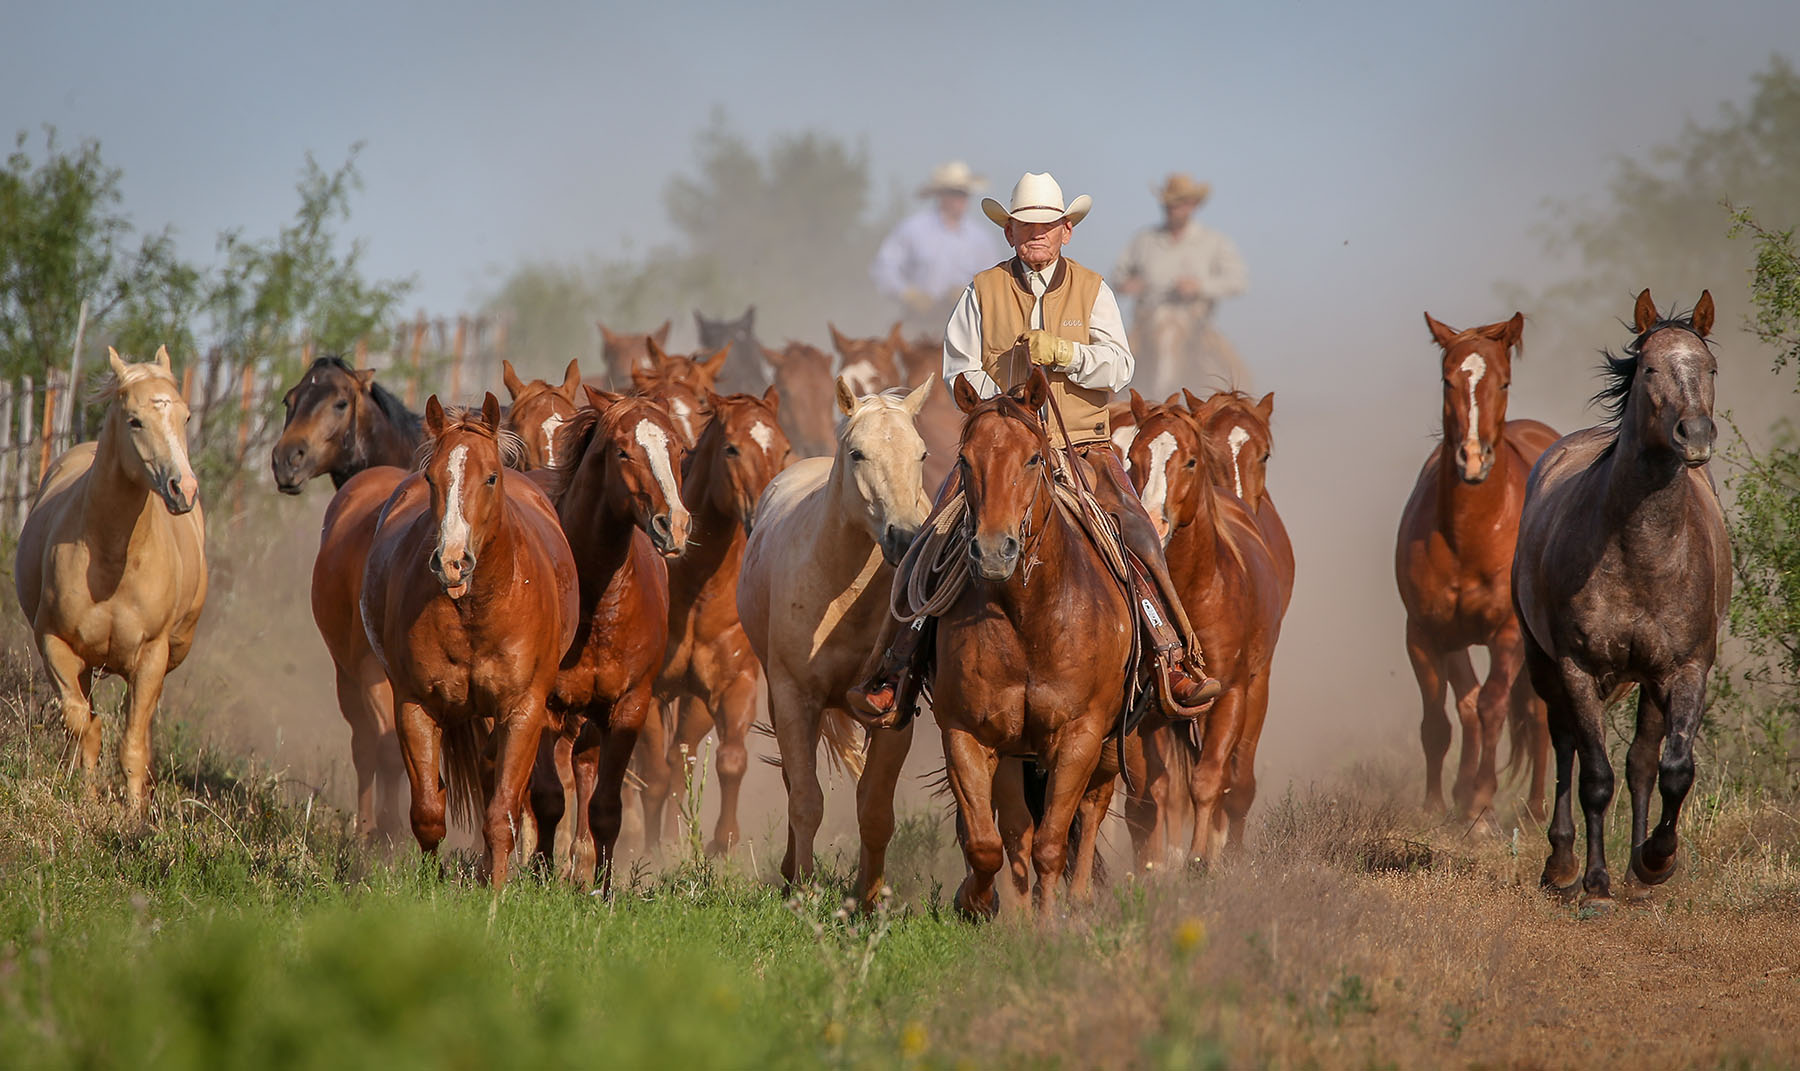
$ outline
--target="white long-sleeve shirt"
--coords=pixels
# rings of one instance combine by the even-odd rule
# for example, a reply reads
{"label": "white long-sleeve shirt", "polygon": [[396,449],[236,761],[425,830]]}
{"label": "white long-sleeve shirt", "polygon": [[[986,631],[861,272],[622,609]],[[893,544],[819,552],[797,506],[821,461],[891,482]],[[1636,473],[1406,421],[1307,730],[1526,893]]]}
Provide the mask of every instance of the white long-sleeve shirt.
{"label": "white long-sleeve shirt", "polygon": [[[1110,287],[1102,280],[1087,322],[1092,343],[1076,343],[1074,360],[1066,367],[1055,369],[1066,373],[1072,381],[1083,387],[1114,392],[1122,391],[1130,383],[1135,366],[1117,299]],[[953,386],[956,376],[967,376],[982,398],[992,397],[1003,388],[982,370],[982,325],[980,308],[972,282],[964,291],[945,329],[943,379],[946,387]],[[1031,327],[1043,329],[1042,298],[1060,262],[1060,258],[1039,272],[1026,268],[1026,277],[1036,297],[1031,314]]]}

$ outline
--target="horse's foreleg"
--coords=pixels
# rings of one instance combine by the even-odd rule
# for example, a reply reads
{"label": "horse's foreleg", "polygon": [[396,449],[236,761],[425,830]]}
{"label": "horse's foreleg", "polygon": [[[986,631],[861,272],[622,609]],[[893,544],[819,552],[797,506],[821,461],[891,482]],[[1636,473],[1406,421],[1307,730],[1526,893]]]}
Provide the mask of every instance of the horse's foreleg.
{"label": "horse's foreleg", "polygon": [[1056,909],[1060,882],[1065,872],[1071,824],[1094,776],[1104,742],[1102,730],[1094,731],[1087,729],[1088,722],[1078,722],[1058,732],[1047,755],[1041,757],[1049,766],[1044,812],[1034,839],[1032,855],[1037,880],[1034,891],[1034,901],[1040,918],[1048,918]]}
{"label": "horse's foreleg", "polygon": [[1578,789],[1585,820],[1587,843],[1587,865],[1582,881],[1583,892],[1589,899],[1610,900],[1610,880],[1605,858],[1605,815],[1614,791],[1614,772],[1607,752],[1604,731],[1604,697],[1599,694],[1595,682],[1570,660],[1564,659],[1556,666],[1562,685],[1562,694],[1568,700],[1566,730],[1572,734],[1574,747],[1581,761]]}
{"label": "horse's foreleg", "polygon": [[1674,873],[1678,843],[1676,827],[1681,807],[1694,779],[1694,741],[1704,710],[1704,691],[1708,666],[1690,666],[1684,668],[1661,698],[1660,704],[1667,713],[1668,732],[1659,766],[1659,785],[1662,802],[1662,811],[1657,825],[1634,860],[1634,870],[1641,881],[1653,885],[1666,881]]}
{"label": "horse's foreleg", "polygon": [[578,885],[592,884],[596,876],[599,857],[592,826],[591,809],[599,777],[600,759],[600,731],[590,722],[571,738],[557,741],[555,753],[559,778],[565,787],[566,798],[574,803],[574,821],[570,823],[566,862],[568,879]]}
{"label": "horse's foreleg", "polygon": [[543,695],[534,694],[524,697],[513,709],[501,711],[495,721],[493,745],[495,757],[493,785],[485,817],[486,869],[493,886],[503,885],[508,878],[520,817],[546,719]]}
{"label": "horse's foreleg", "polygon": [[680,768],[675,761],[675,746],[668,738],[668,723],[678,719],[678,699],[673,693],[657,692],[649,706],[631,766],[644,783],[642,789],[637,791],[641,806],[642,846],[645,855],[660,859],[662,843],[667,835],[664,818],[674,782],[674,772]]}
{"label": "horse's foreleg", "polygon": [[1215,835],[1227,779],[1227,767],[1241,734],[1246,690],[1240,684],[1227,687],[1207,715],[1201,753],[1193,760],[1188,786],[1194,807],[1193,828],[1189,857],[1190,864],[1210,865],[1217,856],[1218,839]]}
{"label": "horse's foreleg", "polygon": [[994,751],[981,744],[973,735],[959,729],[943,728],[942,732],[948,781],[958,806],[964,853],[969,872],[955,894],[954,904],[963,915],[978,920],[990,919],[999,911],[999,901],[994,879],[1004,862],[1004,849],[993,811],[993,796],[997,759]]}
{"label": "horse's foreleg", "polygon": [[622,797],[624,778],[652,702],[651,681],[645,680],[639,687],[621,697],[612,707],[601,742],[597,775],[589,805],[590,820],[597,857],[597,879],[603,894],[610,894],[622,811]]}
{"label": "horse's foreleg", "polygon": [[1526,812],[1534,821],[1543,822],[1546,816],[1544,801],[1550,746],[1546,706],[1533,687],[1522,660],[1520,672],[1515,676],[1510,700],[1512,707],[1513,731],[1517,734],[1513,746],[1515,755],[1522,755],[1530,764],[1525,803]]}
{"label": "horse's foreleg", "polygon": [[1565,891],[1578,879],[1580,872],[1573,850],[1575,832],[1572,814],[1573,767],[1576,736],[1569,700],[1564,691],[1560,674],[1554,662],[1527,634],[1525,640],[1526,669],[1546,709],[1545,729],[1554,753],[1556,769],[1556,781],[1551,822],[1546,831],[1550,849],[1540,880],[1543,889]]}
{"label": "horse's foreleg", "polygon": [[168,664],[168,646],[166,638],[140,645],[136,663],[129,680],[127,719],[119,753],[125,780],[127,809],[140,820],[146,816],[148,805],[148,787],[151,752],[151,720],[161,696]]}
{"label": "horse's foreleg", "polygon": [[1489,672],[1478,693],[1477,704],[1481,743],[1479,763],[1466,813],[1473,820],[1487,814],[1492,821],[1491,809],[1498,789],[1498,759],[1500,736],[1505,728],[1511,705],[1514,682],[1522,672],[1523,659],[1522,642],[1516,625],[1503,632],[1488,647],[1490,662]]}
{"label": "horse's foreleg", "polygon": [[1006,856],[1012,889],[1022,903],[1029,896],[1031,887],[1031,857],[1034,835],[1034,821],[1026,797],[1024,760],[1016,757],[1006,757],[998,761],[993,783],[993,795],[997,817],[997,825]]}
{"label": "horse's foreleg", "polygon": [[417,702],[396,694],[396,724],[411,791],[410,821],[415,838],[424,852],[434,854],[446,833],[445,787],[441,779],[442,730],[436,720]]}
{"label": "horse's foreleg", "polygon": [[816,698],[804,695],[791,681],[770,679],[770,709],[788,795],[788,850],[782,865],[783,879],[790,884],[811,876],[814,866],[813,850],[817,832],[823,818],[823,792],[817,776],[817,751],[823,712]]}
{"label": "horse's foreleg", "polygon": [[[688,795],[694,786],[705,783],[707,772],[702,764],[702,746],[714,727],[714,722],[703,701],[696,695],[684,695],[675,708],[679,713],[667,751],[672,761],[679,761],[675,768],[681,771],[681,780],[676,789],[680,796],[680,806],[667,812],[667,827],[672,833],[689,818],[698,826],[700,815],[684,816],[679,810],[686,805]],[[715,846],[709,844],[706,849],[709,854],[715,853]]]}
{"label": "horse's foreleg", "polygon": [[1444,676],[1449,684],[1461,733],[1457,772],[1452,788],[1452,803],[1462,815],[1469,816],[1474,813],[1473,801],[1476,795],[1480,768],[1484,751],[1482,725],[1480,682],[1476,674],[1467,648],[1446,653],[1442,661]]}
{"label": "horse's foreleg", "polygon": [[865,910],[872,910],[879,900],[885,881],[885,856],[895,828],[895,798],[898,782],[912,742],[913,724],[910,720],[905,727],[894,730],[876,730],[868,732],[864,769],[857,782],[855,795],[861,847],[857,889],[860,903]]}
{"label": "horse's foreleg", "polygon": [[[1133,790],[1124,802],[1124,816],[1132,844],[1135,869],[1148,870],[1154,858],[1151,839],[1157,831],[1158,804],[1151,792],[1151,763],[1157,744],[1140,730],[1128,736],[1123,765]],[[1155,758],[1157,774],[1163,774],[1160,757]]]}
{"label": "horse's foreleg", "polygon": [[1442,767],[1451,742],[1452,729],[1444,708],[1445,684],[1441,659],[1434,646],[1428,642],[1425,627],[1409,619],[1406,630],[1406,646],[1422,701],[1420,735],[1425,761],[1426,783],[1423,807],[1432,815],[1441,815],[1445,808],[1442,786]]}
{"label": "horse's foreleg", "polygon": [[1103,777],[1082,796],[1078,809],[1081,825],[1069,893],[1071,899],[1079,904],[1092,900],[1094,868],[1101,828],[1109,809],[1114,790],[1114,777]]}
{"label": "horse's foreleg", "polygon": [[39,635],[39,649],[46,671],[57,694],[62,717],[70,736],[69,766],[82,774],[84,794],[91,799],[97,792],[95,773],[102,745],[102,727],[99,719],[93,715],[91,704],[92,672],[81,657],[61,638],[49,633]]}
{"label": "horse's foreleg", "polygon": [[[708,853],[716,854],[728,853],[740,839],[739,804],[742,784],[748,770],[748,737],[755,715],[757,675],[753,670],[741,674],[727,686],[717,708],[716,725],[719,735],[719,748],[716,760],[720,793],[720,810],[712,842],[708,846]],[[695,706],[700,706],[700,700],[694,699]]]}

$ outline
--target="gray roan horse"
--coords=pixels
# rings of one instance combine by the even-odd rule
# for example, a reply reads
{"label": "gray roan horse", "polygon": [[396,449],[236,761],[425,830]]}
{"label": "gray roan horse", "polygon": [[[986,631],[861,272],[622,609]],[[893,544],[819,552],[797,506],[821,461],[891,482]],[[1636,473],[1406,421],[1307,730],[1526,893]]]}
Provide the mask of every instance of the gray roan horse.
{"label": "gray roan horse", "polygon": [[[1678,812],[1694,778],[1694,745],[1704,706],[1705,687],[1730,589],[1730,551],[1721,507],[1705,466],[1713,453],[1715,359],[1704,340],[1715,318],[1710,292],[1703,292],[1690,318],[1662,318],[1646,289],[1637,298],[1633,324],[1637,335],[1621,357],[1607,356],[1607,385],[1599,394],[1616,420],[1566,436],[1543,453],[1528,484],[1513,569],[1512,593],[1525,635],[1527,663],[1534,686],[1546,702],[1557,773],[1554,817],[1547,833],[1551,849],[1541,880],[1546,888],[1571,891],[1578,876],[1587,901],[1609,903],[1610,886],[1604,851],[1604,818],[1615,786],[1603,724],[1605,707],[1632,683],[1639,685],[1636,730],[1625,768],[1633,809],[1631,869],[1646,886],[1666,882],[1676,867]],[[1581,760],[1580,794],[1588,831],[1585,875],[1575,862],[1570,780],[1577,751]],[[1663,806],[1656,829],[1646,837],[1650,789],[1659,780]]]}

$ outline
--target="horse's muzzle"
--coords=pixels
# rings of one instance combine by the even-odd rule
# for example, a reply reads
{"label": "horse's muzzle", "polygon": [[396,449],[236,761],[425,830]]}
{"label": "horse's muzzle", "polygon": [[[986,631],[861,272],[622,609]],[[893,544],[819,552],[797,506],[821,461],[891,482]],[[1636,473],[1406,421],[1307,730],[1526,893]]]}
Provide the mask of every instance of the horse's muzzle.
{"label": "horse's muzzle", "polygon": [[454,561],[446,561],[440,552],[434,551],[429,560],[429,567],[440,583],[446,595],[455,600],[466,594],[476,563],[474,556],[466,551]]}
{"label": "horse's muzzle", "polygon": [[969,552],[973,570],[981,579],[993,582],[1001,582],[1009,579],[1017,567],[1021,546],[1019,540],[1015,536],[1008,534],[996,540],[985,540],[978,536],[970,539]]}
{"label": "horse's muzzle", "polygon": [[898,566],[918,534],[918,529],[889,524],[884,528],[879,544],[885,561],[891,565]]}
{"label": "horse's muzzle", "polygon": [[1671,437],[1676,450],[1685,465],[1695,467],[1705,464],[1710,460],[1716,438],[1716,424],[1706,415],[1682,418],[1677,424]]}
{"label": "horse's muzzle", "polygon": [[1472,456],[1467,443],[1457,449],[1458,473],[1463,482],[1470,484],[1480,484],[1490,475],[1494,462],[1494,447],[1483,443]]}
{"label": "horse's muzzle", "polygon": [[661,555],[671,558],[678,557],[685,552],[691,521],[685,510],[672,510],[650,516],[646,527],[654,546]]}
{"label": "horse's muzzle", "polygon": [[307,450],[305,442],[283,447],[278,443],[271,455],[271,469],[277,489],[283,494],[300,495],[312,473],[306,464]]}
{"label": "horse's muzzle", "polygon": [[159,474],[156,478],[155,489],[171,515],[180,516],[191,512],[197,504],[197,482],[191,477],[183,478],[179,473]]}

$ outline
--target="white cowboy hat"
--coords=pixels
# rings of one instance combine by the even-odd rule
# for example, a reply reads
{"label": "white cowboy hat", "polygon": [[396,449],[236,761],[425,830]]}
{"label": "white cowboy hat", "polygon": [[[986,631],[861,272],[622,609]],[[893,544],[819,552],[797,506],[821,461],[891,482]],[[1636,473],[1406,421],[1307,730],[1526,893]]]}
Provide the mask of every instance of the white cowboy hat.
{"label": "white cowboy hat", "polygon": [[956,160],[938,166],[931,171],[927,181],[918,191],[918,196],[925,197],[942,192],[958,192],[966,195],[985,186],[986,178],[975,174],[965,162]]}
{"label": "white cowboy hat", "polygon": [[1010,207],[1004,207],[993,198],[984,198],[981,205],[984,215],[1003,228],[1009,219],[1034,223],[1052,222],[1067,218],[1071,224],[1079,223],[1091,210],[1091,197],[1083,193],[1065,206],[1062,189],[1049,173],[1026,173],[1013,188]]}

